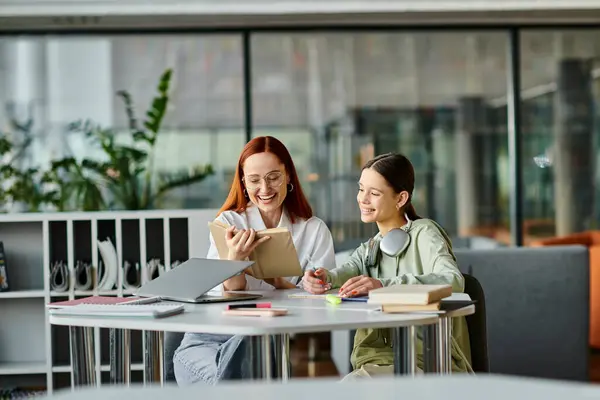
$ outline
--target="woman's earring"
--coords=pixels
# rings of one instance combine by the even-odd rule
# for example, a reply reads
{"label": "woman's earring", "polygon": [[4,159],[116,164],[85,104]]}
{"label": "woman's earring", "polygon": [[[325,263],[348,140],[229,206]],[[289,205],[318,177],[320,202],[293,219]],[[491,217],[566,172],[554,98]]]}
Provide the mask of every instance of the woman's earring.
{"label": "woman's earring", "polygon": [[292,183],[290,183],[289,186],[288,191],[291,192],[293,191],[294,187]]}
{"label": "woman's earring", "polygon": [[248,198],[249,197],[247,193],[247,191],[245,188],[243,191],[245,197]]}

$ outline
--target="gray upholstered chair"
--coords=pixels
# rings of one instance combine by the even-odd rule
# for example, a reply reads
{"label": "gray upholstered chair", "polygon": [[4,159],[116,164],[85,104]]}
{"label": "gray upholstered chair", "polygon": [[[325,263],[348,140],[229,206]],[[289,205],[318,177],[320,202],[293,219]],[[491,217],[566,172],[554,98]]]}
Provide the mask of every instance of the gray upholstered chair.
{"label": "gray upholstered chair", "polygon": [[491,373],[566,380],[588,381],[589,291],[589,274],[588,251],[584,246],[557,246],[541,248],[518,247],[481,250],[455,250],[460,270],[478,279],[485,294],[487,341],[489,360],[489,369]]}
{"label": "gray upholstered chair", "polygon": [[[501,247],[493,249],[455,249],[455,253],[462,273],[475,277],[485,295],[486,334],[487,360],[482,356],[477,365],[478,372],[485,372],[488,361],[490,373],[565,380],[588,381],[589,293],[589,266],[587,249],[582,246],[556,246],[540,248],[518,247]],[[353,340],[353,333],[345,331],[332,332],[333,356],[339,371],[349,373],[349,361]],[[472,346],[479,346],[472,342]]]}
{"label": "gray upholstered chair", "polygon": [[184,333],[176,332],[165,332],[164,337],[164,367],[165,381],[170,383],[175,382],[175,379],[173,367],[173,356],[175,351],[179,346],[183,338]]}

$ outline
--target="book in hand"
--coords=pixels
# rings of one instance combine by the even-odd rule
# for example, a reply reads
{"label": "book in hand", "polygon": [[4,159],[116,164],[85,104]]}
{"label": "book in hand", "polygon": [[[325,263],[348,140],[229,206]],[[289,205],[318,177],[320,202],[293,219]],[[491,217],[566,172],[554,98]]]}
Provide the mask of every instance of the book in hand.
{"label": "book in hand", "polygon": [[87,304],[83,303],[68,307],[58,308],[52,308],[48,311],[50,315],[60,316],[99,317],[131,317],[154,318],[163,318],[179,314],[184,311],[184,305],[173,303],[155,303],[149,304],[131,303],[109,304]]}
{"label": "book in hand", "polygon": [[[258,279],[263,279],[300,276],[303,274],[291,233],[287,228],[273,228],[256,231],[256,239],[268,236],[271,238],[258,246],[249,257],[251,261],[254,261],[254,265],[250,268],[253,276]],[[210,231],[215,243],[220,259],[227,259],[229,250],[226,243],[226,231],[230,226],[219,221],[213,221],[208,223]]]}
{"label": "book in hand", "polygon": [[415,305],[428,305],[439,301],[452,295],[452,287],[449,285],[433,285],[411,284],[398,284],[376,289],[369,292],[369,303],[374,304],[378,304]]}

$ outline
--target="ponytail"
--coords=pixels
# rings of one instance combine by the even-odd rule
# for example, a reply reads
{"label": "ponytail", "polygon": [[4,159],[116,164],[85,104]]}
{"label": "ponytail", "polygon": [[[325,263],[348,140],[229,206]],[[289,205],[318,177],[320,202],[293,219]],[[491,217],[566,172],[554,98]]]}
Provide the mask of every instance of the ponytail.
{"label": "ponytail", "polygon": [[418,215],[417,215],[416,211],[412,203],[409,203],[405,208],[405,210],[404,211],[410,220],[413,221],[422,218]]}

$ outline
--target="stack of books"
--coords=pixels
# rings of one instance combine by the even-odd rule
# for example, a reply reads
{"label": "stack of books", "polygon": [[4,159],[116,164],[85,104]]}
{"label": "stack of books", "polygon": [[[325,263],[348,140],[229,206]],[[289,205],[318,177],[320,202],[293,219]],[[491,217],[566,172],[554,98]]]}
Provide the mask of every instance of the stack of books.
{"label": "stack of books", "polygon": [[387,313],[433,312],[438,312],[442,311],[443,299],[448,298],[452,296],[452,287],[449,285],[426,285],[417,284],[413,285],[394,285],[373,290],[369,292],[368,304],[376,304],[381,306],[382,312]]}

